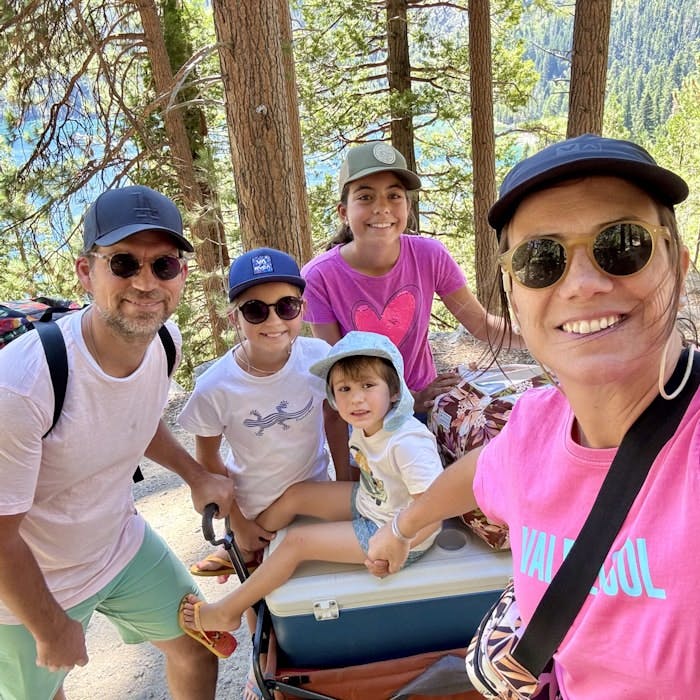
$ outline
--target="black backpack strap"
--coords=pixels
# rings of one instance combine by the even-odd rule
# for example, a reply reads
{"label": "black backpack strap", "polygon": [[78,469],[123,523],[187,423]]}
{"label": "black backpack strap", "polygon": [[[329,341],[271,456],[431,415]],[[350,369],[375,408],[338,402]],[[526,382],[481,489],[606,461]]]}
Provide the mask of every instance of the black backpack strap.
{"label": "black backpack strap", "polygon": [[68,376],[68,363],[65,343],[62,332],[56,323],[52,321],[34,323],[34,327],[37,331],[44,350],[49,370],[54,393],[54,407],[53,418],[51,426],[41,438],[45,438],[55,426],[61,414],[66,392]]}
{"label": "black backpack strap", "polygon": [[176,347],[173,339],[165,324],[163,324],[158,331],[159,336],[163,345],[166,354],[167,362],[167,372],[169,377],[171,377],[175,366],[176,356]]}

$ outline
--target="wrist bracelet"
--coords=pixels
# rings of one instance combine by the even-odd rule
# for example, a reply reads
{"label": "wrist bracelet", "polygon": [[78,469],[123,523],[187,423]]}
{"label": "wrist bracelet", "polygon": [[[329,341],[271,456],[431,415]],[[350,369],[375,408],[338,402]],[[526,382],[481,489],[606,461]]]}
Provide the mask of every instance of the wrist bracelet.
{"label": "wrist bracelet", "polygon": [[398,518],[402,511],[400,509],[395,515],[391,523],[391,531],[394,537],[400,541],[405,543],[409,543],[412,538],[409,538],[403,535],[400,530],[398,524]]}

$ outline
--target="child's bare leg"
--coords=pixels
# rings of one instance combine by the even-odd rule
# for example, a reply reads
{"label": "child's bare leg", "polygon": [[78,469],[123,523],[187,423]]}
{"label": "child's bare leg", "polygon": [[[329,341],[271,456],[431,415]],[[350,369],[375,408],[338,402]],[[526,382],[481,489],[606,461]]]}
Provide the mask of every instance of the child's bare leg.
{"label": "child's bare leg", "polygon": [[350,520],[352,516],[351,501],[353,482],[317,482],[307,481],[292,485],[273,503],[256,518],[256,523],[266,530],[276,531],[290,524],[297,515],[313,516],[324,520],[333,521]]}
{"label": "child's bare leg", "polygon": [[[364,563],[366,555],[356,538],[351,521],[312,524],[291,529],[280,544],[250,577],[231,593],[216,602],[202,604],[199,610],[200,621],[204,629],[210,631],[231,631],[239,628],[244,611],[288,580],[302,561],[313,560],[347,563]],[[184,619],[187,626],[194,628],[194,596],[190,596],[184,607]]]}

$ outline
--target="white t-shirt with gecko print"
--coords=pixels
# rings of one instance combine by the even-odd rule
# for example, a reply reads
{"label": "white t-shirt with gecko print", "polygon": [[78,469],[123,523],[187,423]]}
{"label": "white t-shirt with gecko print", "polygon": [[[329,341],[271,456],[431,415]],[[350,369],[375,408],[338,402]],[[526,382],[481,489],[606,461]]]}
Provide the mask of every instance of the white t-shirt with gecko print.
{"label": "white t-shirt with gecko print", "polygon": [[192,434],[208,437],[223,435],[230,447],[224,462],[235,484],[235,499],[244,517],[252,519],[279,497],[289,486],[300,481],[328,479],[329,456],[326,449],[322,407],[326,395],[323,381],[309,373],[308,368],[315,362],[326,357],[330,347],[324,340],[299,336],[292,346],[292,352],[285,366],[274,375],[263,377],[253,377],[239,367],[231,350],[199,377],[194,390],[178,418],[179,425]]}

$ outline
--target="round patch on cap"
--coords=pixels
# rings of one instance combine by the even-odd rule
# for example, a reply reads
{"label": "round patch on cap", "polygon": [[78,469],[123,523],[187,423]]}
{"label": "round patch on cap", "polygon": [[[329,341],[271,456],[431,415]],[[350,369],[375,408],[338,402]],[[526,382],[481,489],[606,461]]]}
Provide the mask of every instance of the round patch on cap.
{"label": "round patch on cap", "polygon": [[374,146],[373,151],[374,158],[378,161],[385,164],[393,164],[396,160],[396,152],[391,146],[383,143],[381,143]]}

